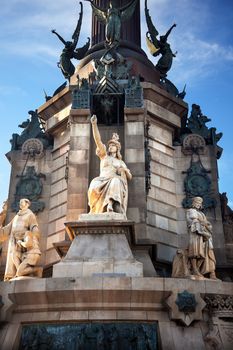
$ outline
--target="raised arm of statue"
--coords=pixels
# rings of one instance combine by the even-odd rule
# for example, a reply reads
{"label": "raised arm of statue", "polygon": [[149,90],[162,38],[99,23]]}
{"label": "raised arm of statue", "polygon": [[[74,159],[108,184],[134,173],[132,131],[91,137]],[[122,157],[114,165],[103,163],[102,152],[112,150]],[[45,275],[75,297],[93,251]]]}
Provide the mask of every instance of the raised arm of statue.
{"label": "raised arm of statue", "polygon": [[174,23],[164,36],[165,39],[167,39],[171,32],[174,27],[176,27],[176,23],[175,25]]}
{"label": "raised arm of statue", "polygon": [[91,118],[92,130],[94,139],[96,144],[97,150],[97,155],[101,158],[106,155],[106,147],[102,142],[101,138],[97,124],[97,119],[96,115],[93,115]]}
{"label": "raised arm of statue", "polygon": [[56,29],[52,29],[51,32],[56,35],[63,44],[66,45],[66,41],[60,36],[62,35],[59,35],[56,31]]}

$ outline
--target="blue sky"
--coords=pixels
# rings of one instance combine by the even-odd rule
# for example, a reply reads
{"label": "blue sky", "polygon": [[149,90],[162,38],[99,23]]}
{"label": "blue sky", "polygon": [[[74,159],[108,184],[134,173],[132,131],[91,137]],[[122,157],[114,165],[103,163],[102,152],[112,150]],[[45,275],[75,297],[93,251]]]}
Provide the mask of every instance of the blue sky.
{"label": "blue sky", "polygon": [[[222,157],[218,163],[219,167],[219,179],[220,192],[227,192],[230,204],[233,205],[233,135],[232,111],[233,91],[233,0],[148,0],[148,6],[154,22],[159,32],[163,34],[174,23],[178,24],[169,37],[172,49],[178,53],[168,77],[180,90],[187,84],[187,94],[184,100],[190,104],[195,103],[200,105],[203,113],[212,119],[208,126],[215,127],[224,134],[219,144],[224,150]],[[66,40],[70,40],[75,27],[79,11],[79,4],[77,0],[1,0],[0,21],[1,25],[0,38],[1,64],[0,99],[1,132],[0,143],[0,204],[7,198],[10,167],[5,155],[10,149],[10,140],[12,133],[19,132],[18,124],[27,119],[29,110],[34,109],[44,103],[43,89],[50,95],[64,81],[63,77],[56,64],[63,46],[49,30],[55,28]],[[91,15],[90,4],[84,1],[84,17],[81,36],[78,46],[82,46],[90,35],[91,27]],[[144,1],[141,1],[142,39],[142,46],[152,61],[156,64],[157,59],[150,56],[145,46],[145,37],[146,29],[144,17]]]}

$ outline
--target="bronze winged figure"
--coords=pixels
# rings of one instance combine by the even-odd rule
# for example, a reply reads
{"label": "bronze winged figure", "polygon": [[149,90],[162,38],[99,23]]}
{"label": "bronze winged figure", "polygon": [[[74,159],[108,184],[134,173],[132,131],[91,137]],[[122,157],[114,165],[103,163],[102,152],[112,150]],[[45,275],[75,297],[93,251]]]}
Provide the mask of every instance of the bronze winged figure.
{"label": "bronze winged figure", "polygon": [[156,68],[159,72],[161,78],[165,78],[172,65],[173,57],[175,57],[177,53],[173,53],[171,49],[169,44],[167,43],[167,39],[173,28],[177,26],[174,23],[164,36],[160,36],[159,40],[157,37],[159,33],[158,32],[153,23],[147,6],[147,0],[145,0],[145,13],[148,30],[146,34],[147,44],[150,51],[153,56],[157,56],[160,55],[162,56],[157,63]]}
{"label": "bronze winged figure", "polygon": [[93,0],[84,0],[90,2],[93,10],[94,14],[100,22],[106,25],[105,33],[105,37],[107,45],[111,47],[116,45],[120,42],[121,24],[122,22],[128,20],[133,14],[138,1],[139,0],[131,0],[127,5],[120,7],[116,7],[119,1],[115,0],[110,0],[108,9],[101,8],[94,4]]}
{"label": "bronze winged figure", "polygon": [[58,65],[66,79],[70,80],[70,77],[74,74],[75,70],[75,68],[71,61],[74,58],[79,60],[83,58],[89,48],[90,43],[90,39],[89,37],[87,42],[83,47],[76,49],[80,33],[82,21],[83,13],[83,5],[81,1],[80,3],[81,11],[80,11],[78,20],[77,25],[74,32],[72,36],[72,41],[65,41],[62,37],[62,36],[57,33],[55,29],[52,30],[52,33],[54,33],[64,45],[64,49],[62,51]]}

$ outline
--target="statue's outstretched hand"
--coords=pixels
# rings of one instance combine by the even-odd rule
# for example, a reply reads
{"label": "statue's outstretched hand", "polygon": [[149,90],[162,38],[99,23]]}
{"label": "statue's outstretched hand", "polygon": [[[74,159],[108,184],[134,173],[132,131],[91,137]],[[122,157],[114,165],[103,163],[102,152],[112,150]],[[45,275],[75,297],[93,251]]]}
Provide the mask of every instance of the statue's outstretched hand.
{"label": "statue's outstretched hand", "polygon": [[91,123],[93,124],[97,124],[97,119],[96,115],[93,115],[91,118]]}

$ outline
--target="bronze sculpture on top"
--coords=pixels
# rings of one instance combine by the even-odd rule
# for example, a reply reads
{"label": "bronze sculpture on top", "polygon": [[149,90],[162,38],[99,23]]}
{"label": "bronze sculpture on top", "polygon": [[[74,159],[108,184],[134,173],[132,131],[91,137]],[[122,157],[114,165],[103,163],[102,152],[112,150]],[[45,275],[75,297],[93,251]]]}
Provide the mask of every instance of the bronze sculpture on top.
{"label": "bronze sculpture on top", "polygon": [[47,133],[45,132],[40,116],[37,111],[30,110],[28,113],[30,116],[30,120],[29,118],[18,126],[23,129],[22,133],[20,135],[15,133],[12,134],[12,139],[10,140],[11,144],[11,151],[18,150],[22,149],[23,145],[27,140],[32,139],[38,139],[42,143],[44,148],[49,148],[53,143],[52,137]]}
{"label": "bronze sculpture on top", "polygon": [[88,192],[88,198],[91,214],[97,214],[107,212],[116,212],[126,215],[128,195],[128,189],[127,180],[131,180],[132,176],[130,171],[122,160],[122,157],[120,153],[121,146],[118,135],[114,133],[111,140],[108,141],[108,151],[106,148],[101,139],[97,124],[97,119],[94,114],[91,119],[93,135],[97,147],[96,152],[97,155],[100,159],[100,176],[91,181]]}
{"label": "bronze sculpture on top", "polygon": [[87,42],[83,47],[76,49],[80,33],[82,21],[83,13],[83,6],[81,2],[80,1],[81,10],[77,24],[76,28],[72,36],[72,41],[66,41],[57,33],[55,29],[52,30],[52,33],[56,35],[63,44],[65,45],[63,50],[60,56],[60,61],[58,65],[66,79],[70,80],[70,77],[74,74],[75,70],[75,68],[71,61],[72,57],[73,58],[80,60],[84,57],[86,53],[89,48],[90,43],[90,39],[89,37]]}
{"label": "bronze sculpture on top", "polygon": [[147,0],[145,0],[145,10],[146,20],[148,28],[148,30],[146,34],[148,47],[152,55],[155,56],[161,55],[162,56],[155,67],[159,72],[161,78],[165,78],[172,65],[173,57],[176,57],[176,53],[173,53],[167,40],[173,28],[177,26],[174,23],[164,36],[160,36],[160,39],[157,38],[158,32],[153,23],[149,14],[149,11],[147,7]]}
{"label": "bronze sculpture on top", "polygon": [[135,9],[138,0],[131,0],[129,3],[122,7],[118,7],[119,1],[115,0],[109,0],[109,8],[105,9],[101,8],[94,4],[93,0],[85,0],[90,2],[93,10],[93,12],[100,22],[106,25],[105,34],[105,38],[108,49],[117,46],[120,40],[121,28],[121,22],[125,21],[131,17]]}

